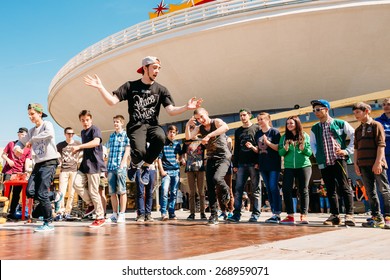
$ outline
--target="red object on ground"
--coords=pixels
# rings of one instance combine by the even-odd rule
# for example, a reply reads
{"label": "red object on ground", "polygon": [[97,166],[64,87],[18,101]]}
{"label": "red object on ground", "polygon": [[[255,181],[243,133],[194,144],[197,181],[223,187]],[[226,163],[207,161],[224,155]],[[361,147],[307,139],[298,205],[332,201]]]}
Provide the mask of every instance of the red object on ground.
{"label": "red object on ground", "polygon": [[[25,213],[27,197],[26,195],[26,191],[28,183],[28,180],[20,180],[16,179],[14,180],[7,180],[3,182],[4,188],[4,196],[9,197],[11,186],[22,186],[22,220],[25,220]],[[29,199],[30,205],[29,209],[29,213],[30,213],[32,204],[32,199]]]}

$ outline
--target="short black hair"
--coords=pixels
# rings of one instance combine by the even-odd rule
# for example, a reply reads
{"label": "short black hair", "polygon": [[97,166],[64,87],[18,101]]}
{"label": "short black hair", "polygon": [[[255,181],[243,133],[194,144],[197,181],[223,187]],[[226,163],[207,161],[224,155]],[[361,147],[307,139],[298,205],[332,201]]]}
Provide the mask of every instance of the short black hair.
{"label": "short black hair", "polygon": [[169,125],[167,131],[170,132],[168,131],[173,131],[178,132],[178,128],[174,125]]}
{"label": "short black hair", "polygon": [[79,114],[79,119],[83,116],[89,116],[92,120],[92,115],[90,111],[88,110],[82,110]]}

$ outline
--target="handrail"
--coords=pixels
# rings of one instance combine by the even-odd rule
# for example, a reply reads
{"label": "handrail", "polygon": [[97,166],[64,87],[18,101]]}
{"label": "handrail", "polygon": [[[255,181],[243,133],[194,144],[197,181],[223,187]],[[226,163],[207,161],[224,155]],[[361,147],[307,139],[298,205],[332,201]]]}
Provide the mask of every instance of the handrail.
{"label": "handrail", "polygon": [[160,33],[191,24],[216,18],[256,10],[279,6],[289,5],[307,2],[319,1],[317,0],[216,0],[216,1],[166,14],[166,15],[139,23],[109,36],[104,39],[85,49],[68,61],[57,73],[54,77],[49,87],[49,93],[53,89],[56,84],[64,77],[73,70],[85,63],[107,52],[125,45],[132,42]]}

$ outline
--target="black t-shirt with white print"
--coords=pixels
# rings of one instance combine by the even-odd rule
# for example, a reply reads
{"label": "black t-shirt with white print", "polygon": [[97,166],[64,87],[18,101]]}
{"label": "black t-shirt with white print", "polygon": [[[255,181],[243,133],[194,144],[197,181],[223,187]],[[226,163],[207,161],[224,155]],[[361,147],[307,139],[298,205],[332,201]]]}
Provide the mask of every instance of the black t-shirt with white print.
{"label": "black t-shirt with white print", "polygon": [[163,86],[156,82],[150,85],[144,84],[141,79],[134,81],[128,81],[112,93],[117,96],[120,101],[128,100],[128,105],[129,121],[128,128],[138,125],[143,124],[158,125],[158,120],[161,104],[165,107],[169,105],[174,105],[174,102],[168,90]]}

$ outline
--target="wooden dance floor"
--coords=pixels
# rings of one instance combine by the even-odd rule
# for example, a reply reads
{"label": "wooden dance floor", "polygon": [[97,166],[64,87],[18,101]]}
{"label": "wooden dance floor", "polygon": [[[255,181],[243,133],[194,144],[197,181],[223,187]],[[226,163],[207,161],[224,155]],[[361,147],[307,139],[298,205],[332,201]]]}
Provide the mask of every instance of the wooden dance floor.
{"label": "wooden dance floor", "polygon": [[324,227],[312,225],[308,226],[291,226],[271,225],[263,223],[250,224],[246,222],[236,224],[223,222],[218,225],[210,226],[204,221],[189,222],[185,220],[163,222],[159,221],[148,223],[138,223],[128,218],[126,224],[106,224],[102,227],[97,229],[88,228],[89,222],[54,222],[55,232],[34,233],[33,229],[42,223],[33,224],[13,223],[6,223],[0,227],[0,233],[1,245],[0,256],[2,260],[129,260],[133,259],[160,260],[168,260],[184,258],[266,243],[334,230],[334,227]]}

